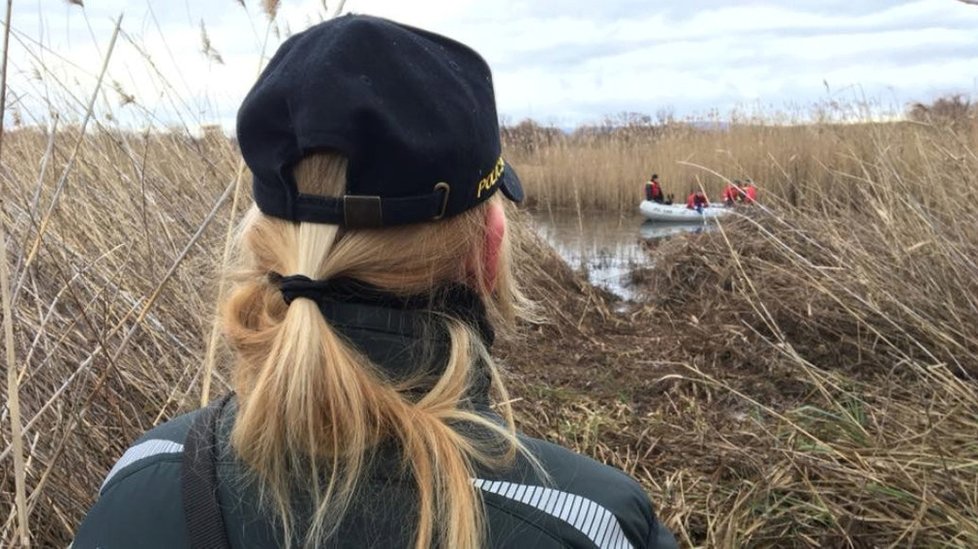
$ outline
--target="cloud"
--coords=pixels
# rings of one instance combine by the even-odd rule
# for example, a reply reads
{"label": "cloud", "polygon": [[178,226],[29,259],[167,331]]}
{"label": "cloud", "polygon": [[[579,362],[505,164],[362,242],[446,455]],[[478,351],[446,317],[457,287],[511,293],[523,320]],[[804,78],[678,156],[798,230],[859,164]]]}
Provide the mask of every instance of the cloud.
{"label": "cloud", "polygon": [[978,63],[972,53],[978,49],[978,34],[972,32],[978,22],[978,10],[951,3],[935,6],[936,2],[876,3],[873,11],[861,2],[862,10],[819,10],[820,3],[804,2],[788,8],[762,4],[742,5],[731,2],[712,2],[714,9],[704,9],[699,1],[694,12],[687,9],[635,11],[628,19],[603,18],[589,27],[581,25],[585,17],[529,20],[515,22],[512,35],[535,34],[529,45],[500,55],[496,68],[512,75],[503,82],[520,89],[519,95],[530,105],[526,113],[545,111],[571,122],[583,112],[591,112],[591,119],[614,108],[648,113],[669,106],[684,114],[713,107],[729,110],[742,103],[759,101],[774,105],[813,102],[825,98],[824,80],[834,89],[847,89],[855,100],[867,95],[898,107],[902,102],[954,91],[973,92]]}
{"label": "cloud", "polygon": [[[904,102],[929,99],[948,92],[975,93],[978,74],[978,8],[949,0],[798,0],[789,4],[763,0],[746,3],[730,0],[664,0],[552,1],[530,0],[405,2],[401,0],[347,0],[348,9],[388,17],[448,35],[475,47],[493,66],[500,114],[512,121],[529,116],[567,126],[622,111],[651,113],[670,108],[680,115],[729,110],[745,105],[783,106],[865,95],[898,108]],[[11,49],[12,76],[9,83],[18,100],[15,106],[41,120],[51,104],[65,113],[78,112],[93,88],[115,17],[125,10],[125,34],[116,47],[98,110],[136,126],[153,119],[159,125],[220,123],[231,129],[236,108],[254,80],[266,34],[268,56],[289,33],[299,31],[327,16],[320,0],[283,0],[278,19],[272,28],[254,0],[243,10],[235,1],[177,2],[158,0],[99,0],[82,10],[65,4],[58,9],[25,6],[14,12],[17,43]],[[201,53],[201,21],[223,65]],[[121,95],[113,87],[137,101],[120,107]]]}

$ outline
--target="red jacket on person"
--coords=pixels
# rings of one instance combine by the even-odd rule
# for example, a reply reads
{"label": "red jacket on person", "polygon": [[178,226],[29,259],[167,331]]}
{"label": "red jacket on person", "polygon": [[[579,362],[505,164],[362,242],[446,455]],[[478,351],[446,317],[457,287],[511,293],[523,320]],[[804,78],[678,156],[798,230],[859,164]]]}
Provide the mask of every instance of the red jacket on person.
{"label": "red jacket on person", "polygon": [[660,202],[664,199],[663,193],[660,185],[658,181],[652,180],[647,183],[645,188],[646,200]]}
{"label": "red jacket on person", "polygon": [[692,209],[697,209],[698,206],[707,207],[709,206],[709,201],[706,195],[701,191],[697,191],[690,194],[687,199],[687,208]]}
{"label": "red jacket on person", "polygon": [[749,203],[753,203],[756,201],[757,193],[757,188],[752,184],[748,184],[743,190],[745,197],[745,202]]}
{"label": "red jacket on person", "polygon": [[745,192],[739,187],[733,184],[728,184],[724,189],[722,195],[722,201],[727,204],[731,204],[737,201]]}

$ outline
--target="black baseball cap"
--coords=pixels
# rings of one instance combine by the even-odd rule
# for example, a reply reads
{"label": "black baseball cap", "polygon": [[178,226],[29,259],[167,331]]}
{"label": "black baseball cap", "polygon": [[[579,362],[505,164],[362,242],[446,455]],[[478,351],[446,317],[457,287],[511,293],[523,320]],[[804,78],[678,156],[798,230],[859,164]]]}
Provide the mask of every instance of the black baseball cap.
{"label": "black baseball cap", "polygon": [[[350,228],[386,227],[434,220],[457,215],[483,202],[499,189],[512,201],[522,202],[523,190],[517,175],[502,157],[491,72],[486,62],[472,49],[446,37],[381,18],[359,15],[348,15],[316,25],[284,41],[242,103],[237,118],[237,136],[244,159],[252,172],[255,203],[264,214],[286,220],[334,224]],[[298,193],[292,170],[303,157],[319,151],[333,151],[348,158],[347,184],[344,196],[326,197]]]}

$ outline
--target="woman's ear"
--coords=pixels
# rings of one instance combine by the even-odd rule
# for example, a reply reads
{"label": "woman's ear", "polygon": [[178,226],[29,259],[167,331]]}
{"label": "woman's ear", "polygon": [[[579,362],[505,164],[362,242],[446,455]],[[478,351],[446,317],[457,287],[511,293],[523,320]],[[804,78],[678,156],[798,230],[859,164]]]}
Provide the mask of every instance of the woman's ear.
{"label": "woman's ear", "polygon": [[507,224],[504,209],[499,200],[491,200],[485,209],[485,232],[482,257],[482,269],[486,289],[490,291],[494,290],[497,280],[501,252]]}

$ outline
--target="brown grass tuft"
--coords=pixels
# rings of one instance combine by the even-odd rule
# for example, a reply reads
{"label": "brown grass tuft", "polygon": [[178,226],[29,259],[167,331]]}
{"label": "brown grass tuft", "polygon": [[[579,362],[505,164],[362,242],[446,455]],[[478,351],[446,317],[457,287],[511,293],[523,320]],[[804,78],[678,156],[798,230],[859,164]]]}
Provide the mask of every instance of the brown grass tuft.
{"label": "brown grass tuft", "polygon": [[271,21],[276,18],[279,6],[280,6],[280,0],[262,0],[262,6],[263,10]]}

